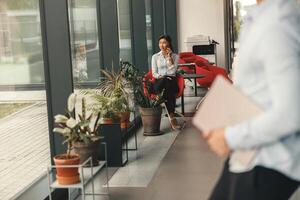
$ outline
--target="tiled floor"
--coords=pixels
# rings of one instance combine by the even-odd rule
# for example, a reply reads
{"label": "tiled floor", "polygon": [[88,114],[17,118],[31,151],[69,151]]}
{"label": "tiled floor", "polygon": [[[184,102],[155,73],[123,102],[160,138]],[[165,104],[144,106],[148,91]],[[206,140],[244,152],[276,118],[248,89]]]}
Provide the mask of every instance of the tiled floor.
{"label": "tiled floor", "polygon": [[[141,185],[134,187],[129,186],[127,187],[110,187],[110,198],[103,196],[97,196],[96,199],[101,200],[107,199],[114,200],[206,200],[217,178],[222,166],[222,159],[220,159],[210,152],[208,148],[195,129],[188,127],[178,135],[173,145],[163,159],[147,187],[141,187]],[[94,179],[97,181],[96,187],[96,191],[103,191],[102,185],[104,180],[103,174]],[[130,176],[137,177],[140,175],[128,174]],[[92,199],[90,196],[86,199]]]}
{"label": "tiled floor", "polygon": [[[158,167],[161,161],[164,157],[173,143],[177,136],[179,131],[175,132],[170,130],[167,118],[163,118],[161,130],[163,131],[163,135],[152,137],[139,137],[138,151],[129,152],[129,161],[127,165],[121,168],[114,174],[109,183],[111,187],[147,187]],[[143,130],[141,129],[138,134],[141,135]]]}
{"label": "tiled floor", "polygon": [[[147,137],[143,136],[143,128],[140,129],[138,133],[138,151],[129,152],[129,162],[126,166],[119,169],[113,176],[110,180],[110,187],[147,187],[149,183],[154,175],[158,167],[178,135],[179,131],[173,131],[170,127],[169,122],[167,117],[163,117],[162,120],[161,127],[162,135],[153,137]],[[194,109],[201,97],[187,97],[186,100],[186,112],[194,111]],[[180,111],[180,100],[177,101],[178,105],[177,110]],[[183,123],[182,119],[178,118],[179,123]]]}

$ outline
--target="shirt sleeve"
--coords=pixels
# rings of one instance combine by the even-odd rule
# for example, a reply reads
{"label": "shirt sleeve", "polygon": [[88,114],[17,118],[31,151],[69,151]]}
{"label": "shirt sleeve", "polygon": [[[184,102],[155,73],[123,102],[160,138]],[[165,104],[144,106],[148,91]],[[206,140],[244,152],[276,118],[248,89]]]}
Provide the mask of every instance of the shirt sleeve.
{"label": "shirt sleeve", "polygon": [[300,53],[299,49],[300,45],[299,31],[292,27],[276,27],[273,29],[265,32],[263,37],[261,39],[261,45],[258,45],[258,54],[256,55],[261,64],[265,74],[265,78],[267,82],[267,91],[271,97],[271,106],[262,114],[246,122],[233,126],[227,127],[225,130],[225,137],[232,150],[245,149],[250,149],[275,142],[292,134],[296,134],[300,129],[300,94],[299,90],[300,86],[300,61],[299,57]]}
{"label": "shirt sleeve", "polygon": [[157,60],[155,55],[153,55],[152,58],[151,65],[152,73],[154,78],[158,78],[159,76],[158,71]]}
{"label": "shirt sleeve", "polygon": [[178,66],[178,64],[179,56],[177,54],[173,54],[172,56],[173,60],[173,64],[170,66],[168,66],[167,73],[167,75],[176,75],[177,70]]}

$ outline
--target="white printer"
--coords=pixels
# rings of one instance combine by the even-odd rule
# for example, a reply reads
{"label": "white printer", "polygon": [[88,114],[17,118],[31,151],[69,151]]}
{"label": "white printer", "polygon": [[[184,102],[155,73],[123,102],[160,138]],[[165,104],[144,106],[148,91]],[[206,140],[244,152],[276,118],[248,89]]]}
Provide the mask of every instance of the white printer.
{"label": "white printer", "polygon": [[195,35],[187,38],[186,42],[187,50],[188,52],[192,52],[197,55],[201,56],[209,60],[210,63],[213,63],[217,65],[217,50],[216,45],[218,44],[220,44],[209,37],[211,36],[199,35]]}

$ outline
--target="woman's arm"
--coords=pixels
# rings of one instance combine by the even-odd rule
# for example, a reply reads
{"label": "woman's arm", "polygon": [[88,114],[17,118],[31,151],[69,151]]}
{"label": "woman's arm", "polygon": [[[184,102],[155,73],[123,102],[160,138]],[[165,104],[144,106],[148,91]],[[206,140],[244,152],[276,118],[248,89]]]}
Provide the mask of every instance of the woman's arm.
{"label": "woman's arm", "polygon": [[152,70],[152,74],[154,78],[159,78],[160,77],[158,73],[158,71],[157,60],[155,55],[152,56],[151,66]]}
{"label": "woman's arm", "polygon": [[251,120],[238,125],[226,128],[225,132],[225,136],[230,148],[234,150],[239,149],[249,149],[277,141],[283,138],[300,131],[300,94],[299,90],[300,86],[300,60],[299,58],[300,52],[299,48],[300,44],[300,35],[291,29],[280,27],[273,27],[275,28],[268,31],[273,35],[265,34],[265,38],[262,38],[263,43],[259,49],[258,57],[262,62],[262,69],[264,72],[272,102],[271,108],[267,110],[261,115]]}
{"label": "woman's arm", "polygon": [[177,67],[178,69],[178,64],[179,56],[176,54],[172,53],[171,58],[172,62],[169,61],[167,72],[167,75],[176,75]]}

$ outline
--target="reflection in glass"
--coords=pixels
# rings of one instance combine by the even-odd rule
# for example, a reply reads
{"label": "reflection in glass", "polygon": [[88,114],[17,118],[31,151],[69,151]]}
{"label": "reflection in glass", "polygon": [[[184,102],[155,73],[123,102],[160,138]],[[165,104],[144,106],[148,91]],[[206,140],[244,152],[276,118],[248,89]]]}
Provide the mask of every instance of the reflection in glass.
{"label": "reflection in glass", "polygon": [[73,78],[76,87],[82,85],[89,85],[89,83],[95,82],[99,80],[99,75],[100,67],[98,33],[97,21],[96,4],[96,0],[69,0],[69,12],[71,39],[72,56]]}
{"label": "reflection in glass", "polygon": [[42,52],[42,48],[40,26],[40,19],[37,0],[31,0],[27,1],[23,0],[2,0],[0,3],[0,85],[21,85],[44,84],[44,77]]}
{"label": "reflection in glass", "polygon": [[233,36],[236,48],[238,45],[238,41],[242,24],[243,24],[244,17],[246,16],[250,9],[254,7],[256,4],[256,0],[233,0]]}
{"label": "reflection in glass", "polygon": [[0,139],[0,200],[15,199],[14,195],[20,192],[30,185],[46,172],[46,168],[50,163],[50,154],[47,111],[46,106],[46,100],[44,86],[44,71],[42,49],[39,6],[38,0],[1,0],[0,3]]}
{"label": "reflection in glass", "polygon": [[131,39],[132,35],[131,30],[131,22],[130,17],[131,19],[130,8],[130,1],[128,0],[119,0],[117,1],[118,5],[118,9],[119,35],[120,53],[120,57],[123,61],[127,61],[132,62],[132,50]]}
{"label": "reflection in glass", "polygon": [[148,57],[148,66],[151,67],[151,60],[153,52],[152,41],[152,9],[152,0],[145,0],[145,4],[146,18],[146,37],[147,41]]}

